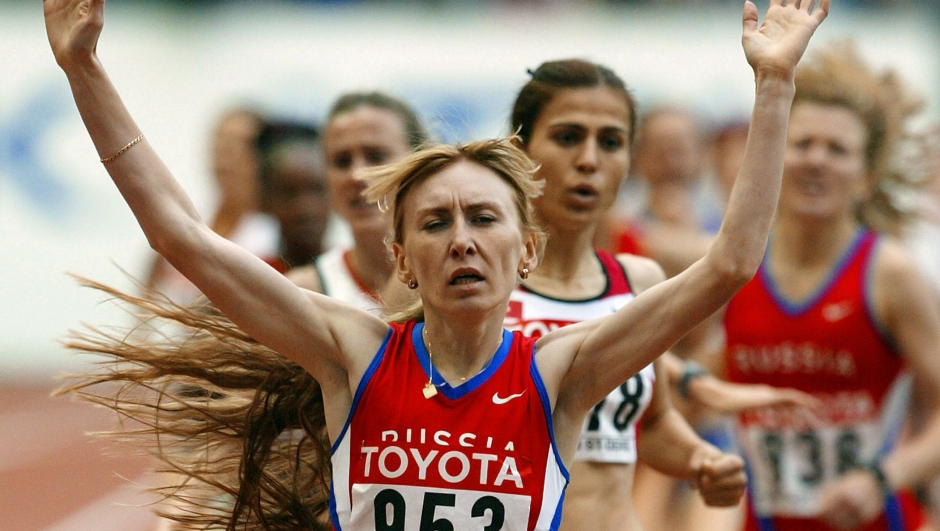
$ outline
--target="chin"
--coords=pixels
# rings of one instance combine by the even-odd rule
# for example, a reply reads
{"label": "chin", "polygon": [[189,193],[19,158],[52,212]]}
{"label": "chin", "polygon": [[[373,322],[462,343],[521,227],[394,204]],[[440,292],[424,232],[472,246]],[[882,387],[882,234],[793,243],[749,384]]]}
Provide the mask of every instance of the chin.
{"label": "chin", "polygon": [[795,209],[792,212],[794,216],[805,222],[822,222],[836,219],[840,217],[840,213],[830,208],[805,208]]}
{"label": "chin", "polygon": [[462,313],[483,313],[491,311],[495,309],[500,309],[503,314],[506,312],[506,308],[501,306],[490,297],[483,294],[478,293],[465,296],[453,301],[450,307],[455,311]]}

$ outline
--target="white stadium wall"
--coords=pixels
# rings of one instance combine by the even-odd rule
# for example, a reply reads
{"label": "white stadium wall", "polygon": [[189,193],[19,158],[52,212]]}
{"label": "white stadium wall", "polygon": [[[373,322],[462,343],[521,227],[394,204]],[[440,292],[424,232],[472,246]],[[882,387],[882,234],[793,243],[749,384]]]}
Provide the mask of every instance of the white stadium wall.
{"label": "white stadium wall", "polygon": [[[101,57],[139,124],[203,212],[211,212],[214,197],[207,169],[208,135],[218,112],[230,103],[253,102],[274,113],[318,119],[335,96],[349,89],[381,88],[400,95],[417,106],[445,141],[503,134],[513,93],[527,78],[525,71],[550,58],[585,57],[611,66],[626,79],[643,106],[662,101],[684,102],[714,121],[746,114],[752,102],[752,76],[741,52],[739,10],[729,7],[711,11],[567,10],[557,7],[540,12],[491,9],[486,11],[321,9],[240,7],[202,11],[158,11],[111,2],[99,48]],[[69,329],[80,324],[127,324],[131,320],[90,290],[81,288],[65,273],[72,272],[133,290],[122,269],[139,279],[151,254],[144,238],[102,168],[71,101],[65,79],[47,48],[39,4],[0,5],[0,257],[0,378],[44,378],[83,363],[57,343]],[[929,99],[931,113],[937,117],[940,94],[940,42],[936,22],[915,12],[860,13],[835,11],[822,28],[813,45],[853,36],[874,64],[893,66]]]}

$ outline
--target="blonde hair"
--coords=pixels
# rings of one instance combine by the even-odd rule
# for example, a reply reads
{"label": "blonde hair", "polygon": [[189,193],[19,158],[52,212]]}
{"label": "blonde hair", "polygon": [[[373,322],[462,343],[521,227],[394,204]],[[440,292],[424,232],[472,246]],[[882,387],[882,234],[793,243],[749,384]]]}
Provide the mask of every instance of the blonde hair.
{"label": "blonde hair", "polygon": [[[417,185],[459,161],[473,162],[493,171],[509,185],[513,192],[520,224],[523,230],[534,232],[537,237],[539,254],[544,248],[546,235],[537,223],[532,200],[541,194],[545,182],[534,178],[538,166],[508,138],[489,139],[454,145],[440,144],[427,145],[396,163],[364,170],[362,177],[370,182],[363,194],[368,200],[378,203],[381,209],[392,217],[390,243],[404,243],[403,222],[404,216],[401,206],[408,193]],[[420,298],[412,306],[389,315],[389,321],[424,320]]]}
{"label": "blonde hair", "polygon": [[922,100],[909,92],[896,72],[890,68],[878,73],[865,63],[853,42],[843,40],[803,60],[797,70],[794,106],[802,102],[839,106],[855,113],[867,131],[867,142],[864,150],[870,194],[856,207],[859,221],[875,229],[897,233],[914,213],[903,202],[905,190],[920,186],[925,179],[922,148],[915,147],[926,142],[923,138],[909,130],[909,122],[922,108]]}

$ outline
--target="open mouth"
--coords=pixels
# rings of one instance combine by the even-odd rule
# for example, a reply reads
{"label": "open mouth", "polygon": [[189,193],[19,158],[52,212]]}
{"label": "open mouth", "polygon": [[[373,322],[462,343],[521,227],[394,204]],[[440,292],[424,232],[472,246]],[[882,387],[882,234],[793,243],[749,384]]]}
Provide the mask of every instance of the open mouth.
{"label": "open mouth", "polygon": [[589,199],[596,197],[598,194],[596,190],[592,187],[585,185],[581,185],[583,186],[578,186],[573,189],[574,194],[582,198]]}
{"label": "open mouth", "polygon": [[814,196],[817,195],[822,195],[826,190],[825,186],[819,181],[814,179],[805,179],[800,182],[800,189],[803,194]]}
{"label": "open mouth", "polygon": [[599,195],[597,191],[594,187],[587,185],[581,185],[569,189],[568,199],[567,199],[569,206],[579,209],[589,209],[594,207],[598,201]]}
{"label": "open mouth", "polygon": [[481,275],[471,272],[465,272],[454,275],[450,282],[450,285],[465,285],[473,283],[482,281],[484,279]]}

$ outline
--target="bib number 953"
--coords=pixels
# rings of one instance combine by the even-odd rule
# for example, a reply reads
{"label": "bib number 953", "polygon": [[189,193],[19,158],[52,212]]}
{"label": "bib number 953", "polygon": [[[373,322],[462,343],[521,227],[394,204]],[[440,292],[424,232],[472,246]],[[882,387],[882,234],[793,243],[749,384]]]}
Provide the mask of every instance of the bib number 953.
{"label": "bib number 953", "polygon": [[525,529],[529,514],[530,496],[449,489],[432,489],[395,485],[369,485],[364,487],[367,492],[353,493],[353,529],[373,529],[377,531],[458,531],[469,530],[492,531],[511,531]]}

